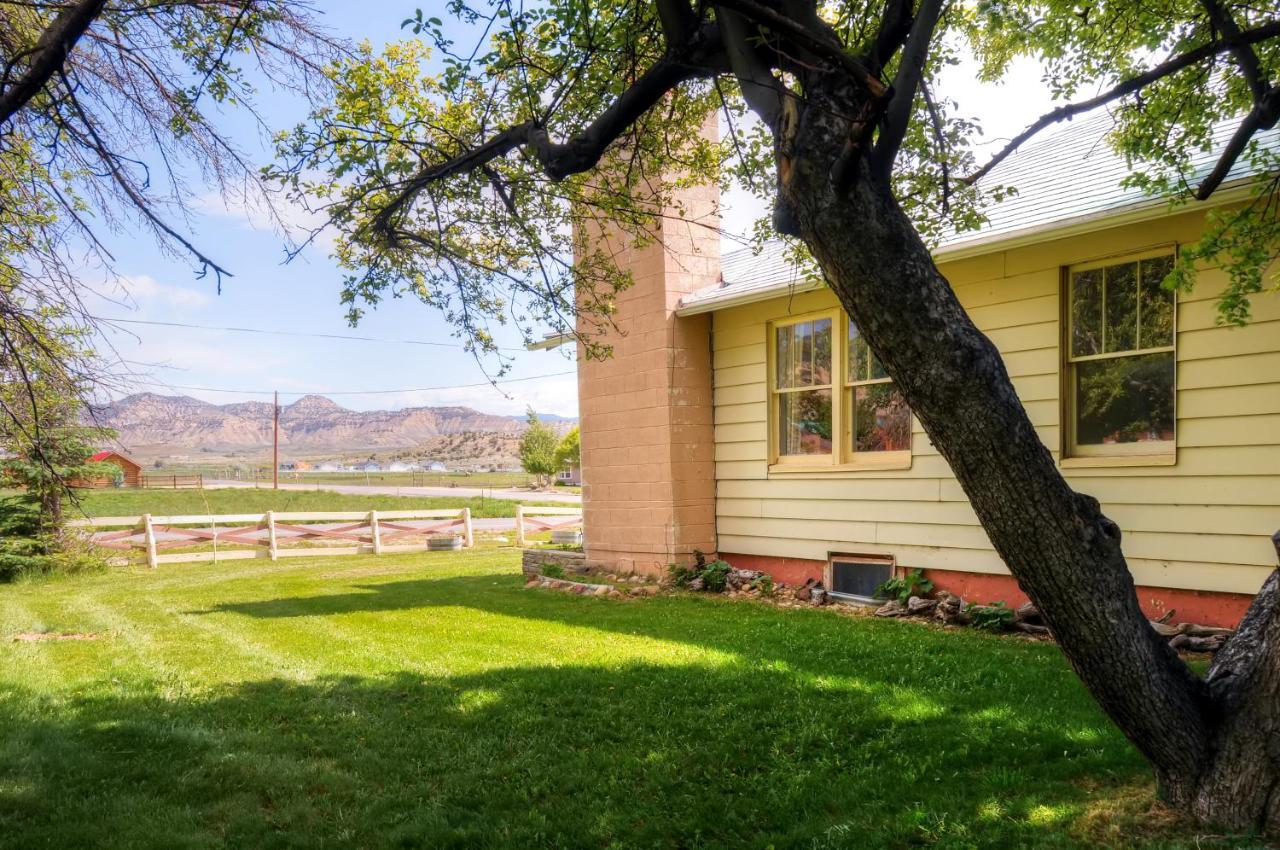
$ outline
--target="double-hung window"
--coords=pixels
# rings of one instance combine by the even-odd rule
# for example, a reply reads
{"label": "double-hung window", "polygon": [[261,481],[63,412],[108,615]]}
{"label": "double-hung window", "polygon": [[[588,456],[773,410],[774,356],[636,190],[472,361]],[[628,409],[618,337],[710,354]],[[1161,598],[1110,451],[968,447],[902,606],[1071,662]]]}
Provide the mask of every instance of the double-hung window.
{"label": "double-hung window", "polygon": [[833,449],[833,336],[835,325],[833,317],[828,315],[775,326],[773,403],[775,407],[776,443],[778,456],[800,461],[829,459]]}
{"label": "double-hung window", "polygon": [[771,424],[771,462],[780,468],[827,469],[889,468],[910,465],[911,411],[853,323],[834,311],[774,323],[770,328],[771,340],[770,420]]}
{"label": "double-hung window", "polygon": [[1169,248],[1159,252],[1071,267],[1068,272],[1066,361],[1067,455],[1078,457],[1158,455],[1173,456],[1175,443],[1176,295],[1161,284],[1173,268],[1174,256]]}

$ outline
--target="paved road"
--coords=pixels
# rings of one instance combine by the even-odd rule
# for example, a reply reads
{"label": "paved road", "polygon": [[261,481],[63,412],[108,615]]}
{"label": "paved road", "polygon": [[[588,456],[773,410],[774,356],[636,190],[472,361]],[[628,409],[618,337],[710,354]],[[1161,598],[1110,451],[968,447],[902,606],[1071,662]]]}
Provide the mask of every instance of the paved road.
{"label": "paved road", "polygon": [[[554,502],[576,507],[581,505],[581,494],[550,491],[537,491],[503,488],[441,487],[421,487],[386,485],[363,485],[280,483],[280,490],[326,490],[345,494],[362,495],[385,495],[431,497],[481,497],[526,502]],[[251,488],[257,487],[263,489],[264,485],[232,480],[210,480],[204,482],[204,487],[212,489]]]}

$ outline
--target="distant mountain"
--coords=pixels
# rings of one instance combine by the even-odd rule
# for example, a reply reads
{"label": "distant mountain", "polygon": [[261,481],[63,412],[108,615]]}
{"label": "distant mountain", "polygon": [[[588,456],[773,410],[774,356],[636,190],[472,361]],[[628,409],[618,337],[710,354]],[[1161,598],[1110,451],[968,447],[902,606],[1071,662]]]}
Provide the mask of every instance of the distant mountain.
{"label": "distant mountain", "polygon": [[[413,448],[443,435],[482,434],[518,434],[524,427],[526,418],[482,413],[466,407],[416,407],[393,411],[351,411],[320,395],[307,395],[280,409],[280,443],[292,453]],[[245,402],[217,405],[189,397],[142,393],[128,396],[94,410],[96,422],[117,431],[119,442],[128,449],[150,453],[177,451],[235,452],[270,447],[272,436],[272,404],[265,402]],[[553,415],[540,415],[545,422],[567,428],[577,420]]]}

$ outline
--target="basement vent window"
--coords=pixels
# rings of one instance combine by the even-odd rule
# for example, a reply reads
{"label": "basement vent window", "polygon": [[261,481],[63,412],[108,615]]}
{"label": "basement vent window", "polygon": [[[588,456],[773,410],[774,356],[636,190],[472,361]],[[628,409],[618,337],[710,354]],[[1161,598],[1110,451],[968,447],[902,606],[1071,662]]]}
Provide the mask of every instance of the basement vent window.
{"label": "basement vent window", "polygon": [[861,555],[832,555],[829,562],[827,586],[832,597],[865,602],[874,602],[875,589],[893,576],[895,562],[892,557]]}

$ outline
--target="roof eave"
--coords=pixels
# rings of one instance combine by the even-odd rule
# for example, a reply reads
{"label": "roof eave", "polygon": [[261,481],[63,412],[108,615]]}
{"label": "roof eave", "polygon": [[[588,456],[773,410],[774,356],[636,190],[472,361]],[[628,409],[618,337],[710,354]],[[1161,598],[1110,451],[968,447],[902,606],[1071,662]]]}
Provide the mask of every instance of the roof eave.
{"label": "roof eave", "polygon": [[[1068,238],[1110,228],[1168,217],[1191,211],[1189,206],[1173,207],[1167,198],[1154,198],[1142,202],[990,236],[976,238],[933,252],[935,263],[953,262],[1013,249],[1054,239]],[[826,285],[821,281],[808,280],[798,283],[789,281],[772,284],[724,298],[713,297],[676,308],[676,315],[681,317],[702,314],[773,299],[781,295],[821,289]],[[1246,177],[1226,183],[1208,200],[1195,205],[1194,209],[1206,209],[1238,202],[1247,197],[1252,178]]]}

